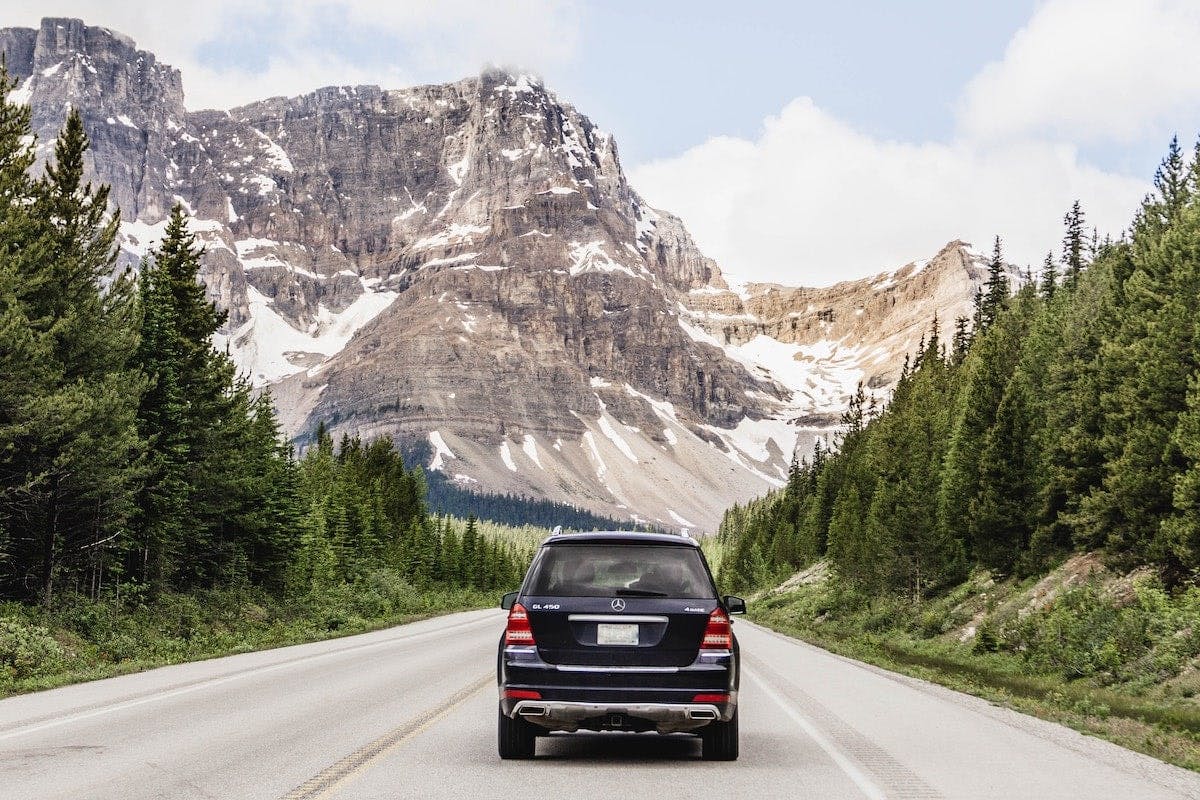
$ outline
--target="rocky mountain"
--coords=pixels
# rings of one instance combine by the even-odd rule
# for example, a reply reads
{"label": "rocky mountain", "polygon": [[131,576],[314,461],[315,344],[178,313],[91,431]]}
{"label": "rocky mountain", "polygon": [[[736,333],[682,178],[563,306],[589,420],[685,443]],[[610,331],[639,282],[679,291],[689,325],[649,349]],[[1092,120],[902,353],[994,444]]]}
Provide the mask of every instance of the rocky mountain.
{"label": "rocky mountain", "polygon": [[109,185],[122,213],[123,258],[135,264],[162,233],[167,212],[178,201],[195,217],[193,227],[206,246],[203,276],[213,297],[231,313],[222,341],[254,383],[271,388],[289,434],[305,443],[320,420],[335,431],[427,442],[432,468],[467,487],[544,496],[612,515],[671,527],[712,529],[728,505],[780,484],[795,448],[805,452],[831,429],[858,381],[884,394],[935,313],[948,322],[966,312],[985,272],[980,256],[956,241],[931,258],[869,279],[816,290],[759,284],[732,290],[675,216],[648,206],[625,180],[614,139],[531,76],[494,71],[450,84],[387,90],[372,86],[328,87],[296,98],[273,98],[229,111],[186,111],[179,73],[117,33],[69,19],[44,19],[39,29],[0,30],[0,45],[19,84],[10,98],[31,105],[40,148],[48,147],[69,106],[80,108],[92,143],[90,170]]}

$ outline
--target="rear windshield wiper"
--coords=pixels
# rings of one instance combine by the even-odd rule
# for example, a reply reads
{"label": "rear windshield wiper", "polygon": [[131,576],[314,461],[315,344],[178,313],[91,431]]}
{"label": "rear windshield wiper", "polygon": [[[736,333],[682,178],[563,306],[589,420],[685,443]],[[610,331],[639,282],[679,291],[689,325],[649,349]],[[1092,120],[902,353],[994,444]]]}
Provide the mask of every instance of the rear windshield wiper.
{"label": "rear windshield wiper", "polygon": [[666,597],[668,593],[659,591],[629,588],[617,588],[614,593],[618,595],[652,597]]}

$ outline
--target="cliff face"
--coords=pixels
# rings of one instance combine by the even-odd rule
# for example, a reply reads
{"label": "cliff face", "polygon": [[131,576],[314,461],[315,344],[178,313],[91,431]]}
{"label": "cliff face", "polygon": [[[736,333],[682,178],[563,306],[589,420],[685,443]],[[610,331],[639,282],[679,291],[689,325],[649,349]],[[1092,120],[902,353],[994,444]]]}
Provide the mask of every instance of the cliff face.
{"label": "cliff face", "polygon": [[184,127],[185,115],[180,71],[159,63],[153,54],[136,49],[134,42],[121,34],[71,19],[44,19],[39,29],[5,29],[0,32],[0,43],[11,75],[20,80],[17,95],[31,104],[40,148],[49,151],[69,106],[80,108],[92,143],[90,168],[97,179],[112,186],[113,199],[128,217],[163,217],[174,200],[164,191],[172,177],[167,149]]}
{"label": "cliff face", "polygon": [[13,97],[32,106],[41,149],[51,143],[69,105],[81,108],[92,144],[91,169],[122,209],[124,258],[133,263],[160,237],[171,204],[184,204],[206,249],[203,278],[231,320],[220,341],[258,385],[270,385],[289,433],[303,441],[321,420],[334,431],[425,440],[435,454],[430,465],[469,487],[534,494],[665,526],[712,528],[726,506],[780,482],[796,445],[806,451],[830,426],[859,379],[884,392],[935,312],[948,321],[966,308],[982,275],[979,259],[954,242],[929,262],[872,279],[817,290],[755,285],[732,292],[674,215],[648,207],[625,180],[614,139],[530,76],[495,72],[450,84],[389,91],[371,86],[325,88],[298,98],[275,98],[228,111],[185,112],[179,75],[121,35],[72,20],[46,19],[38,30],[0,30],[0,43],[20,84]]}
{"label": "cliff face", "polygon": [[[825,386],[798,387],[797,412],[835,420],[844,408],[846,383],[835,380],[835,372],[850,373],[881,398],[899,377],[905,355],[914,353],[936,317],[944,339],[948,341],[957,318],[973,316],[973,295],[987,280],[988,260],[963,241],[950,242],[930,259],[912,262],[890,272],[822,288],[789,287],[771,284],[750,284],[742,293],[709,290],[693,291],[687,295],[687,317],[732,354],[761,347],[765,341],[794,346],[796,360],[806,365],[805,370],[828,377]],[[1020,286],[1025,277],[1009,265],[1008,277],[1012,286]]]}

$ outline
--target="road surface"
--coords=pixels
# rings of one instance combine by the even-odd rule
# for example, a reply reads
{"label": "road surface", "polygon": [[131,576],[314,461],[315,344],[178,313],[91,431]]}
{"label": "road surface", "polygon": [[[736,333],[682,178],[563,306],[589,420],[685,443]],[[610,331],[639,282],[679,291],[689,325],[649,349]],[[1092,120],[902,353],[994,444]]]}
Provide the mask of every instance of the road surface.
{"label": "road surface", "polygon": [[695,737],[616,734],[573,734],[540,739],[534,762],[502,762],[496,757],[494,660],[503,612],[483,611],[457,614],[344,639],[182,665],[0,701],[0,796],[5,800],[67,798],[216,798],[236,800],[288,798],[655,798],[864,798],[1200,798],[1200,776],[953,691],[850,661],[739,620],[735,623],[745,658],[741,699],[741,760],[730,763],[702,762]]}

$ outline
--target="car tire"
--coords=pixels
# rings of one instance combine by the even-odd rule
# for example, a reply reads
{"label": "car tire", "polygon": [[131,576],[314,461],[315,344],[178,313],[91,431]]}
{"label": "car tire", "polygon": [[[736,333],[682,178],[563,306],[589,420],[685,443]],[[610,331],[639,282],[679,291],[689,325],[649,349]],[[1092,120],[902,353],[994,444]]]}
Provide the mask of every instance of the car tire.
{"label": "car tire", "polygon": [[730,761],[737,760],[739,751],[738,715],[736,709],[731,719],[726,722],[717,722],[711,723],[701,730],[702,748],[702,759],[709,761]]}
{"label": "car tire", "polygon": [[534,757],[536,745],[536,732],[532,724],[521,718],[511,718],[504,714],[502,710],[498,710],[498,751],[500,759],[530,759]]}

